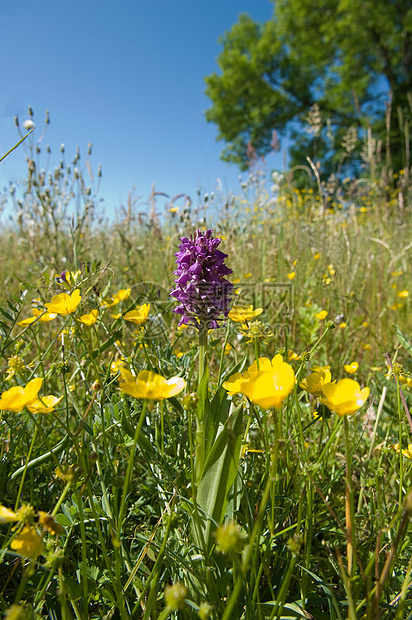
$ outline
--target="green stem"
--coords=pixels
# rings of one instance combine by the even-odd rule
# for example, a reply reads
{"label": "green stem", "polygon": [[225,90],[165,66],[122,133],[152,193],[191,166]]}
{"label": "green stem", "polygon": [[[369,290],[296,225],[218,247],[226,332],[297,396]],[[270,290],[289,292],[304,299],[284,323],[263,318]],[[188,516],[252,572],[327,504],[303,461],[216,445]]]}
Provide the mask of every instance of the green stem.
{"label": "green stem", "polygon": [[81,538],[81,554],[82,558],[81,573],[81,583],[83,591],[83,595],[84,603],[83,609],[85,614],[87,613],[88,605],[88,580],[87,567],[88,565],[87,550],[86,531],[84,514],[83,507],[83,500],[80,494],[78,495],[74,495],[74,500],[77,504],[78,508],[80,532]]}
{"label": "green stem", "polygon": [[198,392],[199,400],[196,419],[196,426],[197,436],[196,441],[197,445],[195,462],[196,476],[197,481],[199,481],[206,458],[206,423],[207,425],[206,413],[207,407],[206,403],[208,396],[208,386],[205,387],[205,391],[201,390],[202,383],[205,378],[206,370],[207,338],[207,328],[206,324],[202,324],[199,334],[199,363]]}
{"label": "green stem", "polygon": [[37,467],[62,451],[68,444],[70,439],[70,435],[66,435],[57,445],[52,448],[47,452],[33,460],[28,462],[17,470],[10,476],[12,480],[20,475],[20,474],[25,473]]}
{"label": "green stem", "polygon": [[397,389],[397,397],[398,419],[399,423],[398,430],[399,454],[399,464],[400,468],[399,475],[399,497],[398,495],[399,506],[403,505],[402,504],[402,491],[403,487],[404,467],[402,449],[402,421],[403,423],[400,398],[400,390],[399,379],[400,378],[396,377]]}
{"label": "green stem", "polygon": [[147,400],[144,399],[143,406],[138,425],[137,425],[134,437],[132,449],[130,455],[127,469],[124,483],[120,507],[117,524],[117,539],[120,544],[120,537],[124,515],[126,507],[126,498],[129,488],[131,480],[132,471],[134,463],[134,457],[137,444],[140,432],[142,427],[146,412],[147,408]]}
{"label": "green stem", "polygon": [[351,466],[352,456],[349,438],[349,429],[347,416],[344,416],[345,443],[346,453],[346,494],[345,509],[346,519],[347,541],[347,551],[348,573],[350,579],[353,575],[354,563],[353,561],[356,556],[356,552],[354,530],[354,498],[351,474]]}
{"label": "green stem", "polygon": [[208,337],[207,328],[206,324],[202,324],[201,328],[199,332],[199,368],[198,385],[200,386],[202,379],[204,375],[206,362],[207,345]]}
{"label": "green stem", "polygon": [[34,126],[30,131],[19,140],[13,147],[0,158],[0,162],[2,161],[18,147],[34,130],[35,128]]}
{"label": "green stem", "polygon": [[259,359],[260,355],[259,346],[259,341],[258,337],[255,337],[254,339],[255,357],[258,371],[260,370],[259,365]]}
{"label": "green stem", "polygon": [[20,484],[18,493],[15,504],[15,512],[18,508],[20,503],[20,499],[22,494],[25,478],[31,455],[33,450],[37,435],[37,425],[34,430],[34,431],[31,443],[24,468],[21,481]]}
{"label": "green stem", "polygon": [[67,494],[71,486],[72,482],[68,481],[65,486],[61,494],[59,499],[54,508],[51,516],[55,516],[57,513]]}

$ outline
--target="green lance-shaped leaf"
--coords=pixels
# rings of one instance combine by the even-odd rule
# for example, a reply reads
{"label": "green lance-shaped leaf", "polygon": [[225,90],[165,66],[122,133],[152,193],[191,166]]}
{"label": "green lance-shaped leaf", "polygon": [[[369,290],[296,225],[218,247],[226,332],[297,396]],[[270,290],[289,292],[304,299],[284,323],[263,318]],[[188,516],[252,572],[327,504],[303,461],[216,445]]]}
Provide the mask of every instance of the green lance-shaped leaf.
{"label": "green lance-shaped leaf", "polygon": [[198,512],[198,522],[195,528],[195,534],[199,541],[203,538],[207,551],[211,548],[213,541],[212,534],[215,528],[224,518],[229,490],[234,481],[238,471],[241,446],[243,411],[243,404],[233,410],[211,448],[207,457],[199,482],[196,497]]}
{"label": "green lance-shaped leaf", "polygon": [[227,371],[222,378],[221,384],[214,395],[209,404],[208,414],[205,426],[206,448],[206,455],[207,457],[208,445],[210,448],[213,444],[220,426],[224,425],[228,417],[231,404],[231,400],[229,400],[227,391],[223,386],[224,381],[232,375],[238,372],[241,372],[245,364],[246,356]]}

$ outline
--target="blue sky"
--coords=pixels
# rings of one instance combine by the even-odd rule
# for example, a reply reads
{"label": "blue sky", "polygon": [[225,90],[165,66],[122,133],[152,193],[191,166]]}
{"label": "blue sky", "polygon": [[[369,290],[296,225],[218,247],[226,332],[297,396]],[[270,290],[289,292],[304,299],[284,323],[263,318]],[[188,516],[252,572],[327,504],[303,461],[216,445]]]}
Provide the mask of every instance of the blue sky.
{"label": "blue sky", "polygon": [[[225,191],[238,191],[238,168],[220,161],[219,155],[225,144],[216,142],[217,128],[206,122],[203,111],[211,105],[205,94],[204,77],[218,69],[216,59],[220,51],[218,38],[236,22],[240,13],[246,12],[259,22],[269,19],[274,7],[269,0],[54,0],[2,0],[0,11],[0,30],[2,42],[0,116],[0,155],[18,140],[13,118],[17,113],[21,123],[27,118],[27,108],[30,104],[34,110],[37,136],[41,135],[46,108],[50,111],[51,122],[42,146],[49,144],[52,150],[51,167],[59,164],[61,143],[65,143],[67,161],[72,161],[77,144],[84,162],[88,141],[93,145],[92,167],[102,164],[103,175],[100,195],[105,201],[107,215],[111,215],[121,203],[126,204],[128,191],[135,187],[135,195],[147,199],[152,185],[171,196],[184,192],[196,199],[196,191],[212,192],[219,178]],[[23,180],[25,175],[24,150],[19,148],[0,164],[0,188],[10,181]]]}

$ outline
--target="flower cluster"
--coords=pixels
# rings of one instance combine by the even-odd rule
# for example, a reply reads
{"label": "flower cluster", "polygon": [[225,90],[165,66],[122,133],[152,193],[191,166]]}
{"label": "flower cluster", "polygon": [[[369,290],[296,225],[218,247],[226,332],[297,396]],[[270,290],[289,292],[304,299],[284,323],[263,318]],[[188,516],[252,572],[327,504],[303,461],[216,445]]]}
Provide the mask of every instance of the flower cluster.
{"label": "flower cluster", "polygon": [[219,327],[218,320],[228,316],[229,312],[233,286],[225,277],[233,272],[224,263],[227,255],[217,249],[222,239],[212,237],[213,230],[208,230],[204,233],[196,229],[193,240],[185,237],[181,239],[179,250],[175,255],[178,268],[174,273],[177,277],[175,281],[176,287],[170,294],[180,303],[173,311],[182,316],[179,325],[186,324],[194,324],[199,331],[205,328],[211,329]]}

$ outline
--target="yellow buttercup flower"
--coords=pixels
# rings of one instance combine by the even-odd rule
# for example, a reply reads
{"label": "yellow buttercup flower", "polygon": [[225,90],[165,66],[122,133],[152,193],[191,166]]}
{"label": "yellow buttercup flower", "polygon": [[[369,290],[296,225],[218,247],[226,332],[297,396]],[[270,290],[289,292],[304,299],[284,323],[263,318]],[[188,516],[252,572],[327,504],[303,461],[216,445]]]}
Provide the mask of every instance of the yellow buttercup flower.
{"label": "yellow buttercup flower", "polygon": [[352,363],[348,365],[344,365],[344,370],[348,373],[352,374],[356,372],[358,370],[359,366],[360,365],[356,362],[352,362]]}
{"label": "yellow buttercup flower", "polygon": [[300,383],[300,387],[309,393],[317,398],[323,395],[323,389],[325,385],[331,382],[331,374],[329,370],[320,370],[312,373],[304,380]]}
{"label": "yellow buttercup flower", "polygon": [[237,373],[231,377],[224,383],[224,387],[228,390],[230,394],[241,393],[247,396],[251,401],[265,409],[273,407],[277,409],[281,408],[284,401],[293,388],[295,383],[295,376],[292,366],[282,360],[282,356],[278,354],[271,361],[266,358],[259,358],[259,369],[256,361],[242,376]]}
{"label": "yellow buttercup flower", "polygon": [[[412,443],[410,443],[406,449],[402,449],[402,455],[412,460]],[[396,443],[391,445],[392,449],[393,449],[398,453],[400,452],[400,448],[399,443]]]}
{"label": "yellow buttercup flower", "polygon": [[329,383],[323,386],[323,391],[324,397],[319,400],[326,405],[330,410],[341,416],[348,415],[352,415],[362,406],[369,396],[369,387],[361,389],[359,383],[350,378],[344,378],[337,382]]}
{"label": "yellow buttercup flower", "polygon": [[57,314],[55,313],[49,313],[37,308],[32,308],[33,316],[25,319],[19,322],[18,321],[18,325],[25,326],[30,324],[36,321],[44,322],[48,322],[56,318]]}
{"label": "yellow buttercup flower", "polygon": [[37,534],[36,530],[33,526],[25,525],[19,534],[11,541],[11,548],[13,549],[18,553],[25,557],[36,559],[42,552],[42,538]]}
{"label": "yellow buttercup flower", "polygon": [[327,311],[323,310],[314,315],[320,320],[324,320],[326,317],[328,313]]}
{"label": "yellow buttercup flower", "polygon": [[287,277],[289,280],[293,280],[295,278],[296,274],[296,272],[292,272],[288,274],[287,273]]}
{"label": "yellow buttercup flower", "polygon": [[398,292],[398,296],[401,298],[405,298],[409,296],[409,294],[408,290],[403,290]]}
{"label": "yellow buttercup flower", "polygon": [[93,309],[89,314],[86,314],[82,316],[78,320],[88,326],[90,326],[96,323],[98,319],[99,312],[97,309]]}
{"label": "yellow buttercup flower", "polygon": [[113,297],[113,299],[119,301],[117,302],[123,301],[129,298],[131,293],[131,288],[127,288],[129,289],[120,289]]}
{"label": "yellow buttercup flower", "polygon": [[[248,370],[243,373],[235,373],[234,375],[230,376],[228,380],[223,383],[223,387],[228,391],[229,395],[232,395],[238,393],[244,393],[241,386],[255,376],[258,371],[257,365],[256,361],[250,366]],[[259,371],[271,371],[272,369],[271,361],[267,358],[259,358]]]}
{"label": "yellow buttercup flower", "polygon": [[19,517],[17,513],[13,511],[2,505],[0,505],[0,524],[12,522],[19,520]]}
{"label": "yellow buttercup flower", "polygon": [[42,384],[42,378],[35,378],[27,383],[27,384],[24,388],[20,386],[13,387],[1,394],[0,403],[0,410],[4,411],[5,410],[17,413],[22,411],[26,405],[36,400],[39,391],[40,391]]}
{"label": "yellow buttercup flower", "polygon": [[31,413],[35,414],[40,413],[50,413],[54,411],[57,405],[63,398],[63,396],[57,397],[52,395],[48,395],[37,399],[27,404],[27,407]]}
{"label": "yellow buttercup flower", "polygon": [[133,310],[126,313],[123,317],[124,319],[133,323],[139,325],[147,320],[149,313],[150,309],[150,305],[151,304],[147,303],[137,307]]}
{"label": "yellow buttercup flower", "polygon": [[241,389],[241,384],[245,381],[245,377],[246,373],[242,374],[240,373],[236,373],[230,377],[227,381],[223,383],[223,387],[228,391],[229,395],[233,395],[237,393],[240,393]]}
{"label": "yellow buttercup flower", "polygon": [[252,305],[245,307],[234,305],[228,315],[231,320],[235,322],[245,323],[249,321],[263,313],[263,308],[257,308],[254,310]]}
{"label": "yellow buttercup flower", "polygon": [[293,389],[295,382],[295,376],[292,366],[282,360],[282,356],[279,354],[272,359],[270,370],[259,369],[249,380],[242,385],[242,391],[251,401],[265,409],[273,407],[277,409],[281,408],[285,399]]}
{"label": "yellow buttercup flower", "polygon": [[45,305],[49,313],[54,313],[65,316],[65,315],[73,313],[77,308],[81,300],[80,292],[78,288],[70,295],[66,293],[62,293],[53,297],[50,303],[46,303]]}
{"label": "yellow buttercup flower", "polygon": [[123,381],[119,386],[121,390],[135,398],[140,398],[159,401],[169,398],[178,394],[185,389],[186,383],[184,379],[179,377],[174,377],[167,379],[151,371],[147,370],[142,371],[135,377],[131,372],[124,368],[120,368]]}
{"label": "yellow buttercup flower", "polygon": [[35,514],[33,508],[28,504],[24,504],[16,511],[18,512],[13,511],[2,505],[0,505],[0,523],[8,523],[16,521],[25,522],[31,521]]}

